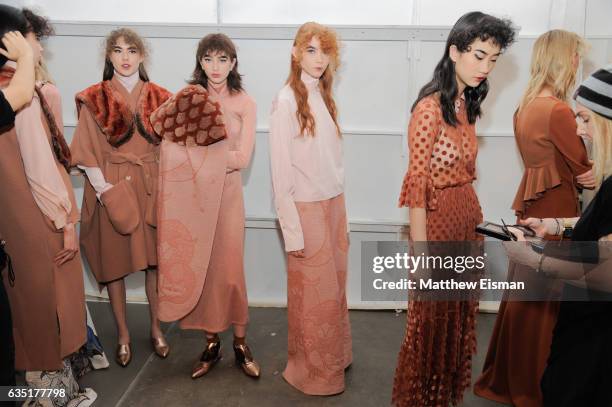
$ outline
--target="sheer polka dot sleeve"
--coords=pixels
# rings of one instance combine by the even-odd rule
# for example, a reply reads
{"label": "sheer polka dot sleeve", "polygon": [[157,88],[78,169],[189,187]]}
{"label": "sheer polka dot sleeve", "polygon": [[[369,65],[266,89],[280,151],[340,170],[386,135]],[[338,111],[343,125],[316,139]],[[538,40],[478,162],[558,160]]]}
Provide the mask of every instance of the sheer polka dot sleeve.
{"label": "sheer polka dot sleeve", "polygon": [[415,107],[410,120],[408,131],[409,165],[408,170],[404,179],[399,200],[399,206],[405,206],[413,208],[426,208],[428,199],[433,187],[431,176],[431,168],[430,164],[435,142],[440,130],[438,115],[434,105],[424,99]]}

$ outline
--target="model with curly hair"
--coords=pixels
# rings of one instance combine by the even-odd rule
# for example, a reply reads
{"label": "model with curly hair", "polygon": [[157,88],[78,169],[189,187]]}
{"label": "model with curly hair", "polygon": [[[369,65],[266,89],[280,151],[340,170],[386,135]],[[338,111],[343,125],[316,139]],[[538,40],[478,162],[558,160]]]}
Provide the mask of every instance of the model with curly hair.
{"label": "model with curly hair", "polygon": [[[408,130],[409,166],[403,182],[398,205],[410,207],[410,239],[417,242],[434,241],[475,241],[480,239],[475,231],[483,216],[479,202],[472,184],[475,178],[478,144],[475,131],[475,122],[481,114],[481,105],[489,90],[488,77],[503,51],[514,41],[515,33],[511,23],[480,12],[471,12],[462,16],[450,31],[443,56],[435,68],[432,80],[422,88],[413,107]],[[472,356],[476,348],[475,320],[478,304],[478,300],[460,301],[420,301],[416,292],[415,297],[409,299],[406,331],[398,361],[393,390],[393,405],[412,407],[446,406],[450,403],[457,404],[462,398],[464,390],[470,386]]]}
{"label": "model with curly hair", "polygon": [[163,335],[158,318],[157,282],[156,213],[158,161],[160,139],[156,136],[149,119],[150,114],[172,94],[149,80],[144,64],[148,55],[144,40],[132,29],[120,28],[111,32],[105,39],[103,80],[76,94],[78,121],[71,144],[73,163],[85,172],[87,178],[82,205],[81,244],[91,270],[99,284],[107,288],[117,328],[116,362],[121,366],[126,367],[133,358],[126,316],[126,291],[124,278],[133,272],[146,271],[145,288],[149,303],[152,347],[158,356],[165,358],[169,352],[169,347]]}
{"label": "model with curly hair", "polygon": [[337,110],[332,94],[333,80],[339,64],[339,44],[334,30],[310,21],[299,28],[293,45],[289,78],[275,100],[270,121],[270,154],[275,206],[284,239],[287,258],[288,360],[283,376],[290,384],[306,394],[319,395],[337,394],[344,390],[344,371],[352,362],[351,337],[346,298],[347,256],[348,246],[347,221],[344,197],[344,169],[342,155],[342,139],[337,120]]}

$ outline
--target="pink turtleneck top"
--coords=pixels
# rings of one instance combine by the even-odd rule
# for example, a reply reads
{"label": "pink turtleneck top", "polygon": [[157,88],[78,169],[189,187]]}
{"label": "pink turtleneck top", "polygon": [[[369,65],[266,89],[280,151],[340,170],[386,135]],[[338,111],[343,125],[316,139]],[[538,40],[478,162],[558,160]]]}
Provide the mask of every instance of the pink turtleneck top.
{"label": "pink turtleneck top", "polygon": [[300,129],[296,114],[297,106],[293,91],[288,84],[280,90],[273,104],[270,122],[269,144],[270,148],[271,169],[275,206],[285,243],[285,251],[289,252],[304,249],[304,241],[300,221],[295,202],[309,202],[326,200],[342,194],[344,190],[344,176],[342,138],[338,135],[335,124],[322,97],[318,80],[303,72],[301,78],[308,91],[308,104],[315,121],[315,135],[300,135]]}
{"label": "pink turtleneck top", "polygon": [[253,98],[243,91],[231,93],[226,82],[220,85],[215,85],[209,81],[207,89],[211,96],[220,103],[224,115],[229,144],[228,172],[243,169],[249,165],[254,147],[256,130],[256,104]]}

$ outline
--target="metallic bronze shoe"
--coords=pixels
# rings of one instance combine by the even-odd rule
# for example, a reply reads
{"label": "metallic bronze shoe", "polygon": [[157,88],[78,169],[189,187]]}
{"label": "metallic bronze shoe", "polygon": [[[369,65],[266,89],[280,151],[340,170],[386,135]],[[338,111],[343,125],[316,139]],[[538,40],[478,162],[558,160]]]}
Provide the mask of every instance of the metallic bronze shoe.
{"label": "metallic bronze shoe", "polygon": [[116,351],[116,361],[120,366],[125,367],[131,362],[132,356],[131,348],[129,343],[127,344],[118,344]]}
{"label": "metallic bronze shoe", "polygon": [[156,354],[160,357],[165,359],[168,355],[170,351],[170,349],[169,345],[166,340],[163,336],[162,336],[155,338],[151,338],[152,345]]}
{"label": "metallic bronze shoe", "polygon": [[200,359],[193,367],[191,376],[193,380],[194,379],[198,378],[208,373],[212,368],[221,358],[221,344],[219,340],[214,342],[209,342]]}
{"label": "metallic bronze shoe", "polygon": [[251,377],[258,378],[260,377],[260,367],[253,357],[249,347],[245,344],[238,345],[234,344],[234,348],[236,364],[240,365],[242,369],[245,374]]}

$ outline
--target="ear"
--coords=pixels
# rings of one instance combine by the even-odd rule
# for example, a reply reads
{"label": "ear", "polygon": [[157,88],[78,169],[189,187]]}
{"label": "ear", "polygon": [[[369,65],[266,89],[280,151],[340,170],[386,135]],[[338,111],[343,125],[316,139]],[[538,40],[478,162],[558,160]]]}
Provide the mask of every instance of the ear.
{"label": "ear", "polygon": [[235,57],[232,61],[230,71],[233,70],[237,62],[237,60]]}
{"label": "ear", "polygon": [[458,58],[459,58],[460,52],[457,47],[457,46],[453,44],[449,48],[449,55],[451,59],[453,62],[457,62]]}
{"label": "ear", "polygon": [[204,71],[204,66],[203,59],[205,58],[201,58],[199,61],[200,68]]}
{"label": "ear", "polygon": [[298,59],[297,54],[297,50],[295,46],[292,47],[291,55],[292,53],[292,57],[295,61],[296,60]]}

